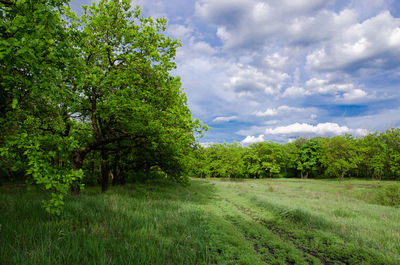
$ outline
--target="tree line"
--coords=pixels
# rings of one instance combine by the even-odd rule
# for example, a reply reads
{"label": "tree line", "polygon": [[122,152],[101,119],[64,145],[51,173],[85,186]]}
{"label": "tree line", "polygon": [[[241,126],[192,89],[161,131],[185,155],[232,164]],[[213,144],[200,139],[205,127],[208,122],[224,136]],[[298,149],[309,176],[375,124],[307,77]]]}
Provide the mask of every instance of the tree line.
{"label": "tree line", "polygon": [[188,154],[197,143],[197,135],[203,131],[204,127],[199,120],[193,118],[179,78],[169,73],[176,67],[174,60],[180,42],[165,35],[167,21],[163,18],[142,17],[139,7],[132,8],[128,0],[102,0],[89,6],[83,6],[83,14],[79,17],[71,10],[66,0],[0,0],[0,72],[0,176],[2,181],[25,180],[48,192],[50,198],[44,202],[44,207],[50,212],[60,214],[64,197],[69,191],[77,195],[84,184],[100,184],[102,191],[106,191],[110,182],[115,185],[144,176],[158,175],[187,183],[189,164]]}
{"label": "tree line", "polygon": [[280,177],[303,178],[337,178],[341,179],[349,178],[390,179],[400,179],[400,128],[394,128],[381,133],[373,133],[361,138],[356,138],[350,135],[329,137],[299,138],[292,142],[283,144],[274,142],[266,142],[254,143],[248,146],[244,146],[239,143],[227,144],[213,144],[207,147],[197,149],[192,158],[192,175],[203,178],[275,178]]}

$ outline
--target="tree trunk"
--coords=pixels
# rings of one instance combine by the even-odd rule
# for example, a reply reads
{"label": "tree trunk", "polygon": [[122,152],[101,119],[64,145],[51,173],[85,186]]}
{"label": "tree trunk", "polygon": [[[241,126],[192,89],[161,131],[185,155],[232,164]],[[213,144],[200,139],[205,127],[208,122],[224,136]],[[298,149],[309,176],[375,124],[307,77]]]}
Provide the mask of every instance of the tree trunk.
{"label": "tree trunk", "polygon": [[120,175],[120,170],[119,165],[120,155],[118,151],[115,157],[115,160],[113,161],[113,165],[112,167],[113,169],[111,174],[113,174],[112,177],[112,185],[115,186],[119,184],[119,185],[123,185],[124,180],[122,179]]}
{"label": "tree trunk", "polygon": [[[84,156],[86,154],[82,153],[79,152],[75,150],[73,152],[72,162],[73,170],[76,171],[82,169]],[[74,195],[79,195],[80,193],[80,182],[78,179],[76,182],[71,185],[71,194]]]}
{"label": "tree trunk", "polygon": [[107,157],[108,159],[106,150],[102,149],[104,150],[101,150],[102,161],[101,164],[101,191],[104,192],[108,189],[109,175],[109,171]]}

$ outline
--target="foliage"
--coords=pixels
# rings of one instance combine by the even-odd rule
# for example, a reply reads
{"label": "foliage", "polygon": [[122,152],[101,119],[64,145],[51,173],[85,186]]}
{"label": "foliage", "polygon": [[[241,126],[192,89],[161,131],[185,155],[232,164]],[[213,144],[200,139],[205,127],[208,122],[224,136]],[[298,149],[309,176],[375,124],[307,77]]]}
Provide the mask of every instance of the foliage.
{"label": "foliage", "polygon": [[322,148],[321,143],[322,145],[322,138],[313,138],[309,140],[299,138],[295,141],[295,145],[298,146],[297,170],[299,170],[301,174],[301,178],[308,178],[312,171],[315,171],[322,167],[322,155],[323,153],[321,149]]}
{"label": "foliage", "polygon": [[186,96],[182,91],[179,77],[173,77],[169,73],[175,66],[174,59],[179,42],[163,35],[166,28],[166,20],[141,17],[139,7],[131,10],[129,1],[102,1],[85,8],[85,12],[79,19],[70,13],[71,23],[78,29],[82,29],[80,41],[76,43],[85,62],[84,75],[80,88],[81,94],[85,95],[81,100],[79,108],[80,118],[89,121],[90,137],[76,151],[79,158],[77,168],[81,167],[85,156],[91,152],[98,152],[100,159],[100,180],[103,192],[107,189],[109,178],[111,174],[121,182],[125,181],[123,176],[131,170],[150,172],[153,167],[164,171],[169,177],[182,181],[187,181],[186,173],[188,166],[186,155],[190,152],[195,140],[194,133],[202,130],[201,122],[192,119],[190,110],[186,107]]}
{"label": "foliage", "polygon": [[336,136],[325,140],[322,145],[323,151],[323,155],[322,159],[324,166],[325,164],[327,174],[342,179],[347,175],[350,170],[357,168],[357,165],[359,158],[357,154],[357,151],[354,140],[351,136],[347,135],[348,136]]}
{"label": "foliage", "polygon": [[2,73],[0,85],[1,103],[0,132],[0,143],[1,163],[8,172],[10,177],[16,172],[22,172],[28,176],[28,181],[36,184],[49,192],[49,200],[44,202],[46,210],[52,213],[59,214],[63,203],[63,197],[67,192],[72,181],[80,179],[82,175],[81,171],[73,171],[70,159],[71,151],[77,142],[73,135],[69,135],[70,123],[67,114],[75,99],[74,92],[71,88],[74,82],[74,76],[79,77],[79,60],[75,47],[70,45],[74,33],[67,29],[62,18],[65,1],[55,1],[1,1],[0,6],[0,14],[2,21],[0,28],[0,66]]}
{"label": "foliage", "polygon": [[205,128],[199,121],[192,118],[179,78],[169,74],[175,67],[174,59],[180,42],[165,36],[166,20],[161,18],[142,17],[138,7],[132,9],[129,1],[104,0],[84,7],[84,14],[78,18],[69,8],[66,1],[6,1],[0,1],[0,14],[2,21],[0,28],[0,66],[2,73],[0,81],[0,93],[3,99],[0,104],[0,164],[7,180],[15,179],[14,174],[25,175],[25,179],[49,192],[49,201],[45,203],[47,211],[60,214],[64,196],[70,188],[73,193],[78,194],[83,183],[100,183],[103,191],[107,190],[111,178],[114,185],[123,184],[132,172],[144,172],[149,175],[157,175],[188,183],[189,156],[196,144],[197,137]]}
{"label": "foliage", "polygon": [[208,174],[208,177],[216,177],[233,178],[242,176],[243,163],[242,158],[242,148],[239,143],[234,143],[229,145],[225,144],[220,145],[218,144],[212,145],[208,148],[206,150],[207,163],[206,167],[207,169],[204,173]]}
{"label": "foliage", "polygon": [[257,143],[253,144],[249,147],[249,151],[247,155],[243,159],[247,162],[246,165],[248,172],[256,178],[270,177],[275,176],[280,173],[283,156],[283,150],[280,145],[272,142],[265,142],[261,143]]}
{"label": "foliage", "polygon": [[390,206],[400,206],[400,184],[390,184],[392,185],[387,185],[380,188],[377,193],[377,199],[380,204]]}
{"label": "foliage", "polygon": [[387,147],[386,154],[386,158],[388,162],[388,167],[393,178],[400,175],[400,128],[392,128],[391,130],[387,130],[385,134],[384,132],[381,137],[382,137],[383,142],[385,143]]}
{"label": "foliage", "polygon": [[193,166],[191,175],[201,177],[225,177],[248,178],[283,177],[318,178],[333,177],[343,180],[345,178],[355,178],[399,179],[400,175],[399,167],[400,163],[400,129],[392,129],[382,133],[373,133],[361,138],[355,138],[350,135],[333,137],[299,138],[290,143],[283,144],[271,142],[254,143],[248,146],[242,146],[236,143],[231,145],[227,144],[214,144],[208,147],[197,149],[195,153],[190,159]]}

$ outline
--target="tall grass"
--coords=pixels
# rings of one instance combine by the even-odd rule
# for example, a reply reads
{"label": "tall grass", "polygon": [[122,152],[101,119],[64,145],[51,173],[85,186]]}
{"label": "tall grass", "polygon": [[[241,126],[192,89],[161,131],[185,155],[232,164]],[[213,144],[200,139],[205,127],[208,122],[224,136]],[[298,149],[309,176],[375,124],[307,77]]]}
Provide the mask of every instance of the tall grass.
{"label": "tall grass", "polygon": [[[206,263],[208,259],[207,245],[208,241],[203,213],[199,206],[206,197],[211,199],[210,190],[206,188],[207,184],[201,184],[190,190],[178,185],[169,183],[149,185],[138,184],[114,189],[105,194],[96,194],[91,188],[79,197],[71,197],[67,199],[64,214],[60,217],[49,216],[41,208],[40,202],[42,195],[36,192],[29,193],[12,190],[8,191],[3,189],[0,196],[0,222],[1,226],[0,249],[0,264],[191,264]],[[194,192],[201,192],[200,196],[193,196]]]}
{"label": "tall grass", "polygon": [[238,181],[193,179],[191,186],[187,187],[168,182],[152,182],[144,184],[132,184],[122,187],[115,187],[102,195],[97,188],[87,188],[80,197],[67,197],[64,213],[59,217],[50,216],[40,207],[44,195],[37,191],[27,191],[20,187],[12,186],[0,186],[0,264],[252,264],[400,264],[400,208],[377,205],[377,193],[390,183],[357,180],[342,182],[327,180],[250,180]]}

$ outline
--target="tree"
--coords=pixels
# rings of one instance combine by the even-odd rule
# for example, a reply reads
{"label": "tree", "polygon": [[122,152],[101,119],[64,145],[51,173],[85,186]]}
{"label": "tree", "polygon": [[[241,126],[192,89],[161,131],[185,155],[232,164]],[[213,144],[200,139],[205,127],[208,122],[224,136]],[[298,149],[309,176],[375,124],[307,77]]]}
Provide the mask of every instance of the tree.
{"label": "tree", "polygon": [[350,170],[357,168],[358,164],[360,160],[360,157],[357,153],[357,149],[355,145],[355,141],[350,134],[345,136],[337,136],[329,138],[325,138],[322,143],[323,153],[322,161],[326,168],[326,172],[330,175],[342,179],[348,174]]}
{"label": "tree", "polygon": [[282,145],[276,143],[270,142],[262,142],[260,143],[255,143],[249,146],[250,150],[245,157],[245,161],[247,162],[247,171],[255,177],[261,178],[266,176],[270,177],[275,176],[281,172],[281,167],[284,162],[284,154],[283,150]]}
{"label": "tree", "polygon": [[[9,169],[27,174],[33,182],[52,192],[46,207],[50,212],[60,213],[63,197],[72,186],[72,192],[79,193],[84,168],[87,174],[91,166],[100,165],[100,180],[103,192],[107,189],[110,176],[117,176],[115,183],[124,183],[123,175],[131,171],[162,171],[166,176],[182,181],[187,181],[188,155],[196,144],[196,136],[203,128],[199,121],[192,118],[179,78],[170,75],[170,71],[175,68],[174,58],[179,42],[163,35],[167,20],[141,17],[139,7],[131,10],[129,1],[102,1],[85,8],[85,14],[78,18],[66,5],[64,1],[0,1],[2,23],[0,27],[2,38],[0,45],[1,93],[5,100],[0,103],[1,112],[0,123],[1,128],[0,145],[1,164]],[[88,154],[91,159],[85,163]]]}
{"label": "tree", "polygon": [[59,213],[62,206],[62,198],[67,192],[71,183],[82,177],[82,171],[73,171],[69,156],[77,141],[74,137],[69,135],[71,122],[68,116],[68,105],[72,105],[76,95],[72,89],[75,77],[79,77],[79,59],[75,47],[70,45],[74,35],[66,27],[62,17],[65,1],[6,1],[0,1],[0,14],[2,21],[0,28],[0,67],[2,74],[0,78],[0,94],[2,98],[0,105],[0,154],[2,167],[6,168],[8,172],[17,172],[22,175],[29,175],[29,181],[50,192],[50,200],[43,203],[49,212]]}
{"label": "tree", "polygon": [[243,167],[242,150],[242,146],[238,143],[234,142],[233,144],[214,144],[206,148],[205,156],[202,157],[206,162],[201,164],[205,165],[205,170],[202,171],[206,173],[211,177],[234,178],[243,177]]}
{"label": "tree", "polygon": [[385,143],[381,137],[376,133],[370,134],[364,137],[359,140],[357,145],[360,151],[362,158],[358,170],[364,169],[365,174],[366,178],[370,174],[372,174],[372,178],[377,178],[380,180],[384,174],[385,170],[388,166],[387,157],[387,147]]}
{"label": "tree", "polygon": [[[321,147],[321,138],[313,138],[301,143],[298,148],[298,153],[297,168],[301,174],[301,178],[308,178],[310,174],[313,170],[317,170],[321,163],[321,154],[322,156]],[[299,144],[299,142],[296,143]]]}
{"label": "tree", "polygon": [[85,157],[89,152],[98,152],[101,158],[101,177],[102,191],[107,190],[111,169],[117,174],[119,165],[131,163],[135,170],[143,170],[147,172],[154,168],[160,169],[175,179],[182,179],[187,168],[187,156],[195,142],[194,134],[202,129],[199,120],[193,120],[186,103],[186,97],[182,90],[179,77],[170,76],[170,71],[176,67],[173,60],[180,43],[162,34],[166,29],[166,20],[141,17],[140,9],[137,7],[131,11],[130,1],[102,1],[85,8],[84,14],[79,18],[70,13],[71,25],[77,29],[81,29],[81,37],[75,45],[79,47],[85,63],[83,79],[78,89],[83,96],[76,111],[82,121],[89,125],[84,133],[90,137],[81,142],[79,148],[74,149],[74,169],[82,168]]}
{"label": "tree", "polygon": [[390,172],[392,178],[395,178],[400,176],[400,128],[393,128],[389,130],[388,130],[384,133],[381,134],[381,138],[384,143],[386,146],[386,159],[388,167],[388,171]]}

